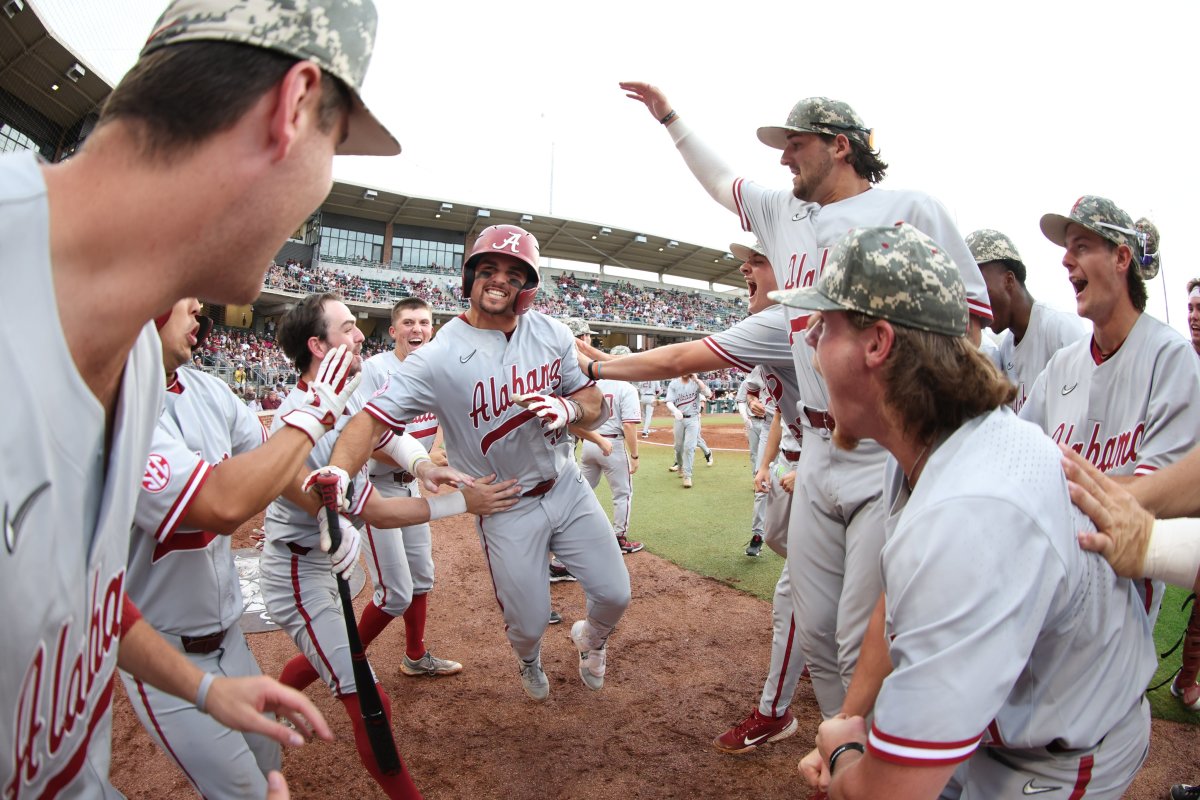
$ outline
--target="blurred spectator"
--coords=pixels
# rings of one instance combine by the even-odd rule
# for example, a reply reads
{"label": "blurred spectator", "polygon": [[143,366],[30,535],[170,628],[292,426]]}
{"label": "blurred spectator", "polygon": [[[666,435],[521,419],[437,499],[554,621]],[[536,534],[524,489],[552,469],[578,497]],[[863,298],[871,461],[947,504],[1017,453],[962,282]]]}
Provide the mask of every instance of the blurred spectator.
{"label": "blurred spectator", "polygon": [[271,388],[261,402],[261,410],[272,411],[277,409],[281,405],[281,400],[277,391],[273,388]]}

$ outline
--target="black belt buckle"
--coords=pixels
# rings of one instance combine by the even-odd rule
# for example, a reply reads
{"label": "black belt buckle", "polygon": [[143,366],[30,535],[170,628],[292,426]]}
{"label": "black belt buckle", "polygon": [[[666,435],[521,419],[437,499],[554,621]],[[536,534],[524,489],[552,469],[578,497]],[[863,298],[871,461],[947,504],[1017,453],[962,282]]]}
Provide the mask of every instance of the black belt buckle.
{"label": "black belt buckle", "polygon": [[208,654],[220,648],[227,631],[219,631],[212,634],[192,637],[188,636],[179,636],[184,650],[189,653],[196,654]]}
{"label": "black belt buckle", "polygon": [[393,478],[394,482],[405,485],[412,482],[415,478],[413,475],[406,471],[400,471],[398,472],[393,472]]}

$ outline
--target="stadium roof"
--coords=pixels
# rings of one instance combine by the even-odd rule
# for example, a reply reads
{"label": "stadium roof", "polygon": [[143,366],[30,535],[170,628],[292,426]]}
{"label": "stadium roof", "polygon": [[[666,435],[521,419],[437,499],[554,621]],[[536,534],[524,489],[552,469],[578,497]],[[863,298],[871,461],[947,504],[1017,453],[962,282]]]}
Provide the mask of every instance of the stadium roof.
{"label": "stadium roof", "polygon": [[381,189],[338,181],[322,205],[322,210],[381,222],[441,229],[462,233],[469,243],[479,230],[492,224],[518,224],[538,237],[542,257],[609,266],[619,266],[664,275],[737,286],[743,284],[739,273],[740,261],[726,251],[595,223],[438,199],[401,194]]}
{"label": "stadium roof", "polygon": [[39,113],[64,129],[70,128],[90,113],[96,111],[112,89],[93,68],[67,48],[37,15],[26,0],[0,0],[0,89],[20,98]]}

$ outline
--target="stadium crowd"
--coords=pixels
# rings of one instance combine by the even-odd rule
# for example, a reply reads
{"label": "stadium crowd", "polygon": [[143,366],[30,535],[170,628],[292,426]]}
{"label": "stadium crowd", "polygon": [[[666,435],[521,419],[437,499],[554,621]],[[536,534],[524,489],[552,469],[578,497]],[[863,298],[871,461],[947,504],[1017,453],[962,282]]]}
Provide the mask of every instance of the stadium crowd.
{"label": "stadium crowd", "polygon": [[[748,315],[745,299],[717,297],[692,290],[640,286],[628,281],[605,281],[581,279],[569,272],[555,277],[552,281],[557,292],[540,292],[534,307],[543,313],[557,317],[574,316],[596,321],[637,323],[691,331],[724,329]],[[283,265],[271,264],[265,286],[292,292],[335,291],[348,300],[372,303],[390,303],[407,296],[422,297],[438,311],[459,311],[468,308],[457,282],[444,283],[428,279],[396,277],[386,281],[371,279],[338,269],[306,268],[299,260],[289,259]]]}

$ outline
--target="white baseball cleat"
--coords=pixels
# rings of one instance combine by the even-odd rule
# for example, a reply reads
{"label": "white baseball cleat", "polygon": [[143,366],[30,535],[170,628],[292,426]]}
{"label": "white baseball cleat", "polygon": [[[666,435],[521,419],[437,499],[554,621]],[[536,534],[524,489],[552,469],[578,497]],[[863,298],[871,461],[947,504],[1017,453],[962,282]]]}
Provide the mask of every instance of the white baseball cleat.
{"label": "white baseball cleat", "polygon": [[693,484],[692,478],[689,476],[684,476],[682,484],[683,488],[687,489],[688,488],[692,488]]}
{"label": "white baseball cleat", "polygon": [[571,631],[571,637],[580,654],[579,672],[585,686],[594,691],[600,690],[604,684],[604,677],[606,669],[606,641],[601,641],[597,647],[591,633],[591,629],[586,620],[580,620],[573,624]]}
{"label": "white baseball cleat", "polygon": [[526,662],[518,657],[518,662],[523,688],[527,695],[535,701],[545,701],[548,697],[550,689],[548,679],[544,671],[539,657],[532,662]]}

